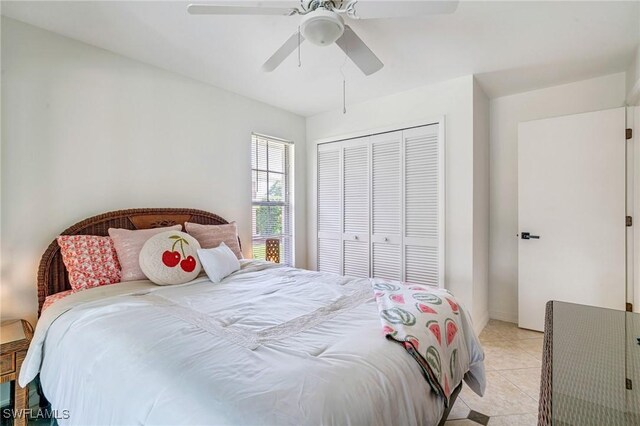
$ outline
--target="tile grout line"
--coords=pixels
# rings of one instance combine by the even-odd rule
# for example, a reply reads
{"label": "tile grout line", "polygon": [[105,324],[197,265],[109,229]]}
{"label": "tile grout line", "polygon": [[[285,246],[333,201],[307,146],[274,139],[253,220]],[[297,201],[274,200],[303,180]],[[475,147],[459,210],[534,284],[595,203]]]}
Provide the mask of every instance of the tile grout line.
{"label": "tile grout line", "polygon": [[[511,355],[515,358],[522,358],[528,361],[536,361],[536,366],[521,366],[516,368],[496,369],[486,369],[487,373],[494,373],[508,384],[514,387],[520,394],[524,395],[524,399],[537,406],[539,402],[533,397],[522,387],[512,380],[505,376],[505,373],[511,371],[541,369],[541,362],[538,357],[537,351],[531,351],[519,346],[525,342],[542,338],[541,334],[533,336],[526,332],[536,333],[532,331],[525,330],[525,337],[517,336],[513,336],[512,330],[520,330],[517,325],[500,321],[491,320],[480,333],[490,334],[489,338],[480,339],[482,346],[492,346],[492,343],[506,343],[509,348],[516,349],[515,353]],[[491,419],[504,419],[514,416],[527,416],[537,417],[537,410],[528,411],[505,414],[501,414],[493,416],[487,416],[489,424],[491,424]],[[460,394],[459,399],[471,413],[475,409]],[[451,423],[460,421],[464,422],[465,419],[456,419]],[[473,422],[475,419],[466,418],[467,422]],[[522,381],[522,383],[528,382],[528,378]],[[502,327],[503,332],[499,331]]]}
{"label": "tile grout line", "polygon": [[[513,385],[519,390],[526,396],[532,400],[536,405],[540,403],[538,401],[528,393],[525,389],[521,388],[517,383],[515,383],[507,377],[501,374],[500,371],[497,371],[499,375]],[[504,371],[511,371],[509,370],[501,370]]]}

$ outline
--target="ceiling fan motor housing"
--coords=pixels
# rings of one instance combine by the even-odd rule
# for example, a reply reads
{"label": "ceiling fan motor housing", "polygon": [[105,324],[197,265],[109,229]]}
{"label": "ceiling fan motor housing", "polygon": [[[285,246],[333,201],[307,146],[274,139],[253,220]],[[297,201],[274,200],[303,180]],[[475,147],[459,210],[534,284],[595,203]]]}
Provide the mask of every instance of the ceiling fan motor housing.
{"label": "ceiling fan motor housing", "polygon": [[328,10],[323,7],[319,7],[314,11],[304,15],[300,25],[300,30],[305,39],[318,46],[326,46],[332,44],[341,37],[344,31],[344,20],[336,13]]}

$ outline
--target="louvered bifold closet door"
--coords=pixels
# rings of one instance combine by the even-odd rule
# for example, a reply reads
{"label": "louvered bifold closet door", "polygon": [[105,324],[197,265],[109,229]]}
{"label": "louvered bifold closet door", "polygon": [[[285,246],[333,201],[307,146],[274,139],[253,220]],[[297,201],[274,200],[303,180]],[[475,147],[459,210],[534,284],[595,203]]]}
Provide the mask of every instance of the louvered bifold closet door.
{"label": "louvered bifold closet door", "polygon": [[317,202],[318,214],[317,218],[318,234],[317,258],[319,271],[342,274],[342,255],[341,251],[342,239],[342,226],[341,191],[342,183],[341,165],[342,161],[341,148],[339,144],[318,145]]}
{"label": "louvered bifold closet door", "polygon": [[442,284],[443,255],[441,223],[443,208],[443,176],[441,167],[443,155],[439,142],[439,124],[403,130],[404,162],[404,232],[403,239],[405,263],[404,282],[438,286]]}
{"label": "louvered bifold closet door", "polygon": [[344,275],[360,277],[370,277],[369,260],[369,180],[369,138],[359,138],[343,142],[343,215],[344,219],[343,232],[343,255]]}
{"label": "louvered bifold closet door", "polygon": [[372,277],[396,280],[402,280],[402,192],[401,188],[402,180],[402,131],[371,136],[372,165],[371,169],[372,177],[372,201],[371,205],[372,215],[372,234],[371,238],[372,262]]}

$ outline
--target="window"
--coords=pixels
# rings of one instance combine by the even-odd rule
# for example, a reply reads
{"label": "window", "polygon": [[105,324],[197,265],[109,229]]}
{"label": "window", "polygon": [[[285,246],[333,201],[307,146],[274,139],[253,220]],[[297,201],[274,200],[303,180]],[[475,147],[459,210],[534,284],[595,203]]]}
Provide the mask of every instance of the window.
{"label": "window", "polygon": [[266,252],[266,238],[276,238],[280,240],[280,262],[287,265],[293,266],[293,211],[291,199],[291,157],[294,146],[288,142],[260,135],[252,134],[252,227],[253,259],[264,259]]}

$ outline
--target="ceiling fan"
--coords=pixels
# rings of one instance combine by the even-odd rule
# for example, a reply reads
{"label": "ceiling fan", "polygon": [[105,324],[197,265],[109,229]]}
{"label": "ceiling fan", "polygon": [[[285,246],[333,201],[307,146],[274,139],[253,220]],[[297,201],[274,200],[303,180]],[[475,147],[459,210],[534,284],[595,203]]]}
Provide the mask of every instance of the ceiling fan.
{"label": "ceiling fan", "polygon": [[292,1],[254,2],[252,6],[244,2],[232,2],[201,4],[192,4],[188,6],[188,13],[195,15],[264,15],[301,16],[299,31],[293,34],[262,66],[263,71],[271,72],[281,64],[305,39],[318,46],[326,46],[336,43],[365,75],[371,75],[382,68],[383,64],[345,21],[345,19],[367,19],[408,17],[424,15],[454,13],[458,4],[458,0],[430,1],[394,1],[360,0],[290,0]]}

